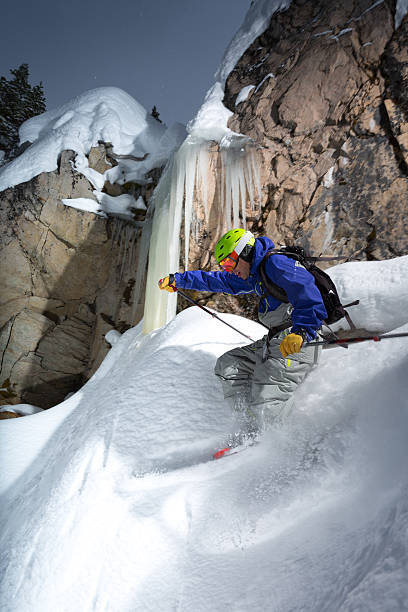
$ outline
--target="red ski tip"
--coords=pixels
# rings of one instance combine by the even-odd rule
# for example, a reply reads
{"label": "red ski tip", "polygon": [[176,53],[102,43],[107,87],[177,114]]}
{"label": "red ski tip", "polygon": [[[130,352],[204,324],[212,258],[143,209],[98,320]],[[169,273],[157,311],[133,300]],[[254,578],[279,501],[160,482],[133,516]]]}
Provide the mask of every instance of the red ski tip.
{"label": "red ski tip", "polygon": [[213,459],[218,459],[222,457],[231,450],[231,447],[227,447],[220,450],[213,454]]}

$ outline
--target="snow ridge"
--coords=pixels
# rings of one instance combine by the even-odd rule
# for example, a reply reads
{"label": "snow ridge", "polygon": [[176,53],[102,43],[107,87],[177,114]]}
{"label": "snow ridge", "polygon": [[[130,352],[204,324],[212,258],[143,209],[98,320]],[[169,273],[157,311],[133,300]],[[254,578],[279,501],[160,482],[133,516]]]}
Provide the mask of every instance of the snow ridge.
{"label": "snow ridge", "polygon": [[[1,480],[0,591],[4,612],[87,610],[118,612],[172,611],[275,610],[369,610],[376,612],[407,609],[408,598],[406,571],[408,556],[408,492],[407,339],[372,342],[324,351],[321,362],[295,394],[293,409],[262,436],[260,444],[229,458],[211,462],[211,456],[239,426],[212,372],[218,355],[240,344],[241,336],[197,308],[188,308],[162,329],[143,337],[140,326],[110,340],[112,348],[94,377],[77,393],[54,409],[0,423]],[[408,294],[407,257],[381,262],[346,263],[329,270],[340,287],[342,299],[361,298],[352,316],[358,323],[369,320],[385,331],[405,323],[400,331],[407,331]],[[260,338],[265,330],[256,323],[234,315],[220,314],[225,320],[254,338]]]}

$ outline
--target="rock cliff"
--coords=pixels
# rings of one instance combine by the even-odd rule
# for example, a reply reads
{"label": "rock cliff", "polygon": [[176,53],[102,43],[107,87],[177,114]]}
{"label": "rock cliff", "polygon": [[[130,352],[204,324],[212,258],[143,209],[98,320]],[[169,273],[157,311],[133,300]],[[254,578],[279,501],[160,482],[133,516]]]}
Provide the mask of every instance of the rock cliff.
{"label": "rock cliff", "polygon": [[[242,55],[226,82],[224,104],[234,113],[228,124],[232,130],[250,137],[256,150],[262,186],[261,213],[246,209],[248,228],[256,233],[269,235],[277,244],[299,244],[315,255],[343,255],[350,259],[369,260],[390,258],[408,253],[408,126],[407,122],[408,102],[408,16],[395,31],[395,1],[347,0],[336,5],[326,0],[313,2],[294,0],[288,10],[274,15],[268,27]],[[212,212],[209,223],[192,244],[190,260],[209,269],[210,263],[207,254],[199,255],[200,243],[210,252],[222,230],[218,216]],[[248,298],[237,299],[219,295],[207,296],[202,301],[218,309],[255,315],[256,303]],[[211,211],[220,208],[220,190],[215,188]],[[220,162],[214,161],[213,166],[219,168]]]}
{"label": "rock cliff", "polygon": [[[144,295],[139,296],[139,305],[132,314],[131,298],[141,231],[140,223],[111,218],[105,218],[64,205],[60,201],[65,198],[94,198],[92,184],[73,168],[74,151],[64,151],[60,157],[58,170],[40,175],[28,182],[0,193],[0,225],[2,229],[0,240],[0,327],[1,381],[0,404],[25,402],[46,408],[61,402],[67,394],[77,390],[97,368],[109,348],[103,337],[107,331],[113,328],[123,331],[141,317]],[[89,153],[89,166],[101,173],[112,164],[105,154],[104,144]],[[144,188],[144,195],[152,189],[152,184]]]}
{"label": "rock cliff", "polygon": [[[227,79],[224,104],[235,113],[228,125],[234,130],[250,136],[258,146],[263,190],[262,217],[253,222],[252,229],[271,236],[278,242],[298,242],[317,254],[343,254],[361,259],[383,259],[408,253],[407,97],[407,20],[394,32],[395,3],[389,0],[374,3],[369,0],[347,0],[335,6],[326,0],[315,2],[294,0],[288,10],[272,17],[269,27],[246,51]],[[240,103],[238,96],[245,87],[249,97]]]}

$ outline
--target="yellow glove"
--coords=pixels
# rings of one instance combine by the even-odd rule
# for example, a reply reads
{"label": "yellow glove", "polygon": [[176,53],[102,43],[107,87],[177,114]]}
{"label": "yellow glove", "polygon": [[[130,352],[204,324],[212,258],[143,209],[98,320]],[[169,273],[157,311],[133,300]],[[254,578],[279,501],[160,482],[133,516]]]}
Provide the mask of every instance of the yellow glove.
{"label": "yellow glove", "polygon": [[159,280],[158,285],[161,290],[165,290],[171,293],[178,291],[174,284],[174,276],[175,275],[171,274],[170,275],[165,277],[165,278]]}
{"label": "yellow glove", "polygon": [[296,333],[291,333],[285,337],[282,341],[280,345],[280,350],[283,357],[285,358],[289,355],[294,353],[298,353],[301,349],[303,342],[302,336]]}

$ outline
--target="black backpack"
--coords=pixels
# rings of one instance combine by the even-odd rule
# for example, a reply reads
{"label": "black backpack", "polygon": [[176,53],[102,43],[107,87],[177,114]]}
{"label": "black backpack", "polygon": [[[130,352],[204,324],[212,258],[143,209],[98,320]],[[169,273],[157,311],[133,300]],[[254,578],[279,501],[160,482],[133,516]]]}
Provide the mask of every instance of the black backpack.
{"label": "black backpack", "polygon": [[[328,315],[325,322],[328,325],[332,324],[345,317],[351,328],[355,328],[349,315],[341,303],[336,287],[331,278],[322,270],[315,265],[315,262],[319,260],[328,260],[345,259],[336,257],[316,257],[308,256],[303,248],[298,246],[285,246],[278,249],[274,249],[268,252],[260,263],[259,268],[262,284],[266,292],[281,302],[288,303],[289,299],[284,289],[280,287],[269,278],[266,273],[265,268],[266,261],[271,255],[278,254],[284,255],[299,262],[314,278],[317,287],[321,293],[322,299]],[[358,300],[346,306],[358,304]]]}

